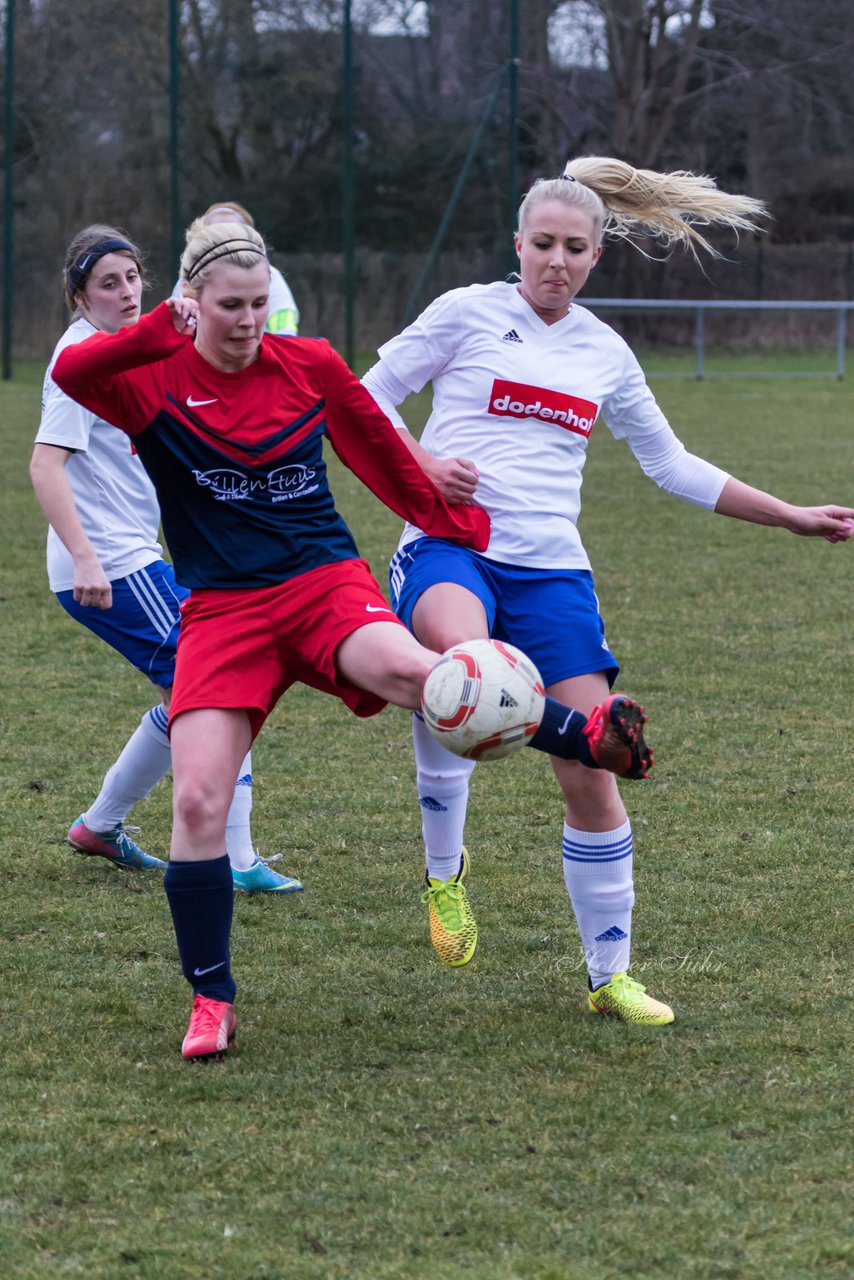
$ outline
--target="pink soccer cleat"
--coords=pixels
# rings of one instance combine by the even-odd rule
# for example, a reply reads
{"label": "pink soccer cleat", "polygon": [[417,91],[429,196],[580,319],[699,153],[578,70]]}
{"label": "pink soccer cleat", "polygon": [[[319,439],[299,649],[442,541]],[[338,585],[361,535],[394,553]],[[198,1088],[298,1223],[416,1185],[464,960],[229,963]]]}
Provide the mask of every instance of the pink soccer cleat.
{"label": "pink soccer cleat", "polygon": [[182,1055],[186,1060],[219,1059],[225,1056],[236,1033],[236,1017],[233,1005],[197,994],[194,999],[189,1026],[182,1045]]}

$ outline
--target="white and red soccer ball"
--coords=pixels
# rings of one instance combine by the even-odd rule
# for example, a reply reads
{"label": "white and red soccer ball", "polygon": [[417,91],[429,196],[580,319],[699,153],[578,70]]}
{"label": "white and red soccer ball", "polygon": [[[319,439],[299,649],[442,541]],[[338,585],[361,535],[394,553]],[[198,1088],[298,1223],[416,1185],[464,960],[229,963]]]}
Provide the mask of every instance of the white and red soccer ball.
{"label": "white and red soccer ball", "polygon": [[535,665],[522,651],[502,641],[478,639],[453,646],[443,654],[428,676],[422,693],[422,712],[425,724],[433,737],[454,754],[474,760],[496,760],[512,754],[528,743],[537,731],[543,717],[545,694],[542,679]]}

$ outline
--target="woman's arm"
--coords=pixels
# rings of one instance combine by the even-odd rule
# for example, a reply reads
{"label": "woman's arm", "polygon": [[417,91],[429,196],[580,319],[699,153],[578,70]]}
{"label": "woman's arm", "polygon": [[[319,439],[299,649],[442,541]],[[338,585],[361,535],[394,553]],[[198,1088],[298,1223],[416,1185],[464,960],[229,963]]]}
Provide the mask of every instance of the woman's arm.
{"label": "woman's arm", "polygon": [[401,440],[448,503],[464,503],[473,501],[478,480],[478,473],[474,464],[469,460],[459,457],[440,459],[424,448],[411,434],[396,408],[409,394],[408,390],[380,361],[367,372],[362,380],[363,384],[398,431]]}
{"label": "woman's arm", "polygon": [[319,353],[325,363],[327,430],[330,441],[341,460],[391,510],[432,536],[446,538],[483,551],[488,545],[490,527],[488,514],[475,503],[450,503],[420,467],[412,453],[404,444],[405,434],[394,427],[367,389],[350,371],[340,356],[325,345]]}
{"label": "woman's arm", "polygon": [[758,524],[781,527],[801,536],[823,536],[830,541],[848,540],[854,532],[854,508],[831,505],[816,507],[807,507],[790,504],[731,477],[723,487],[714,509],[716,513]]}
{"label": "woman's arm", "polygon": [[271,277],[269,301],[269,308],[265,330],[268,333],[281,336],[298,336],[299,313],[292,292],[281,272],[276,268],[271,266]]}
{"label": "woman's arm", "polygon": [[170,298],[145,315],[135,324],[111,333],[97,333],[82,342],[67,346],[61,351],[52,368],[52,378],[67,395],[103,420],[117,425],[132,435],[148,426],[153,412],[160,408],[159,392],[145,384],[144,368],[167,359],[181,349],[195,329],[198,304],[190,298]]}
{"label": "woman's arm", "polygon": [[30,463],[30,475],[37,500],[48,521],[73,558],[73,594],[76,601],[84,605],[109,609],[113,603],[111,585],[82,526],[65,469],[73,451],[54,445],[36,443]]}
{"label": "woman's arm", "polygon": [[626,439],[645,473],[667,492],[717,513],[757,524],[782,527],[804,536],[823,536],[833,542],[849,539],[854,531],[854,509],[840,506],[803,507],[790,504],[742,482],[697,456],[688,452],[673,431],[654,399],[634,358],[630,355],[627,374],[617,393],[609,398],[606,415],[613,434]]}
{"label": "woman's arm", "polygon": [[479,476],[476,468],[471,461],[458,457],[446,459],[437,458],[422,446],[407,429],[398,429],[399,437],[447,502],[454,504],[472,502],[474,498]]}

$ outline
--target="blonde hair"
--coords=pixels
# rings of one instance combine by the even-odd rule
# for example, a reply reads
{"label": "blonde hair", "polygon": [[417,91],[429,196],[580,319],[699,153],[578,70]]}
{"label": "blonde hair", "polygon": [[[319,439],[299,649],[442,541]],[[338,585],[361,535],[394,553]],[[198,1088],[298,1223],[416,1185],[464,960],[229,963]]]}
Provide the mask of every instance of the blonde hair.
{"label": "blonde hair", "polygon": [[268,263],[267,249],[264,240],[254,227],[242,222],[207,224],[204,214],[191,224],[186,233],[186,247],[181,259],[180,276],[184,293],[196,297],[208,279],[212,267],[218,262],[250,269],[261,262]]}
{"label": "blonde hair", "polygon": [[522,202],[519,212],[519,231],[523,230],[533,206],[541,201],[555,199],[587,210],[593,219],[596,243],[606,236],[628,240],[638,248],[638,237],[650,236],[669,248],[676,243],[696,255],[698,246],[714,257],[722,256],[697,228],[715,226],[727,227],[737,231],[756,232],[761,230],[758,220],[767,215],[765,203],[751,197],[730,194],[718,189],[712,178],[681,170],[665,173],[636,168],[624,162],[608,157],[586,156],[569,161],[561,178],[536,181]]}
{"label": "blonde hair", "polygon": [[251,227],[255,226],[254,219],[249,211],[239,203],[231,201],[218,201],[209,207],[201,217],[206,220],[214,213],[232,213],[236,215],[237,220]]}

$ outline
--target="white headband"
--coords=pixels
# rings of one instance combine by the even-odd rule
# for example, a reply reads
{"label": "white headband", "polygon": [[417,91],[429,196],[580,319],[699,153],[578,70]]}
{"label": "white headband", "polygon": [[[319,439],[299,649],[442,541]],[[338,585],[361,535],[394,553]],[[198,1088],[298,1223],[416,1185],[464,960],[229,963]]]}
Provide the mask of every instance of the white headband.
{"label": "white headband", "polygon": [[226,214],[235,221],[239,222],[244,225],[249,225],[244,217],[240,213],[233,209],[224,207],[215,207],[207,212],[206,219],[214,214]]}

